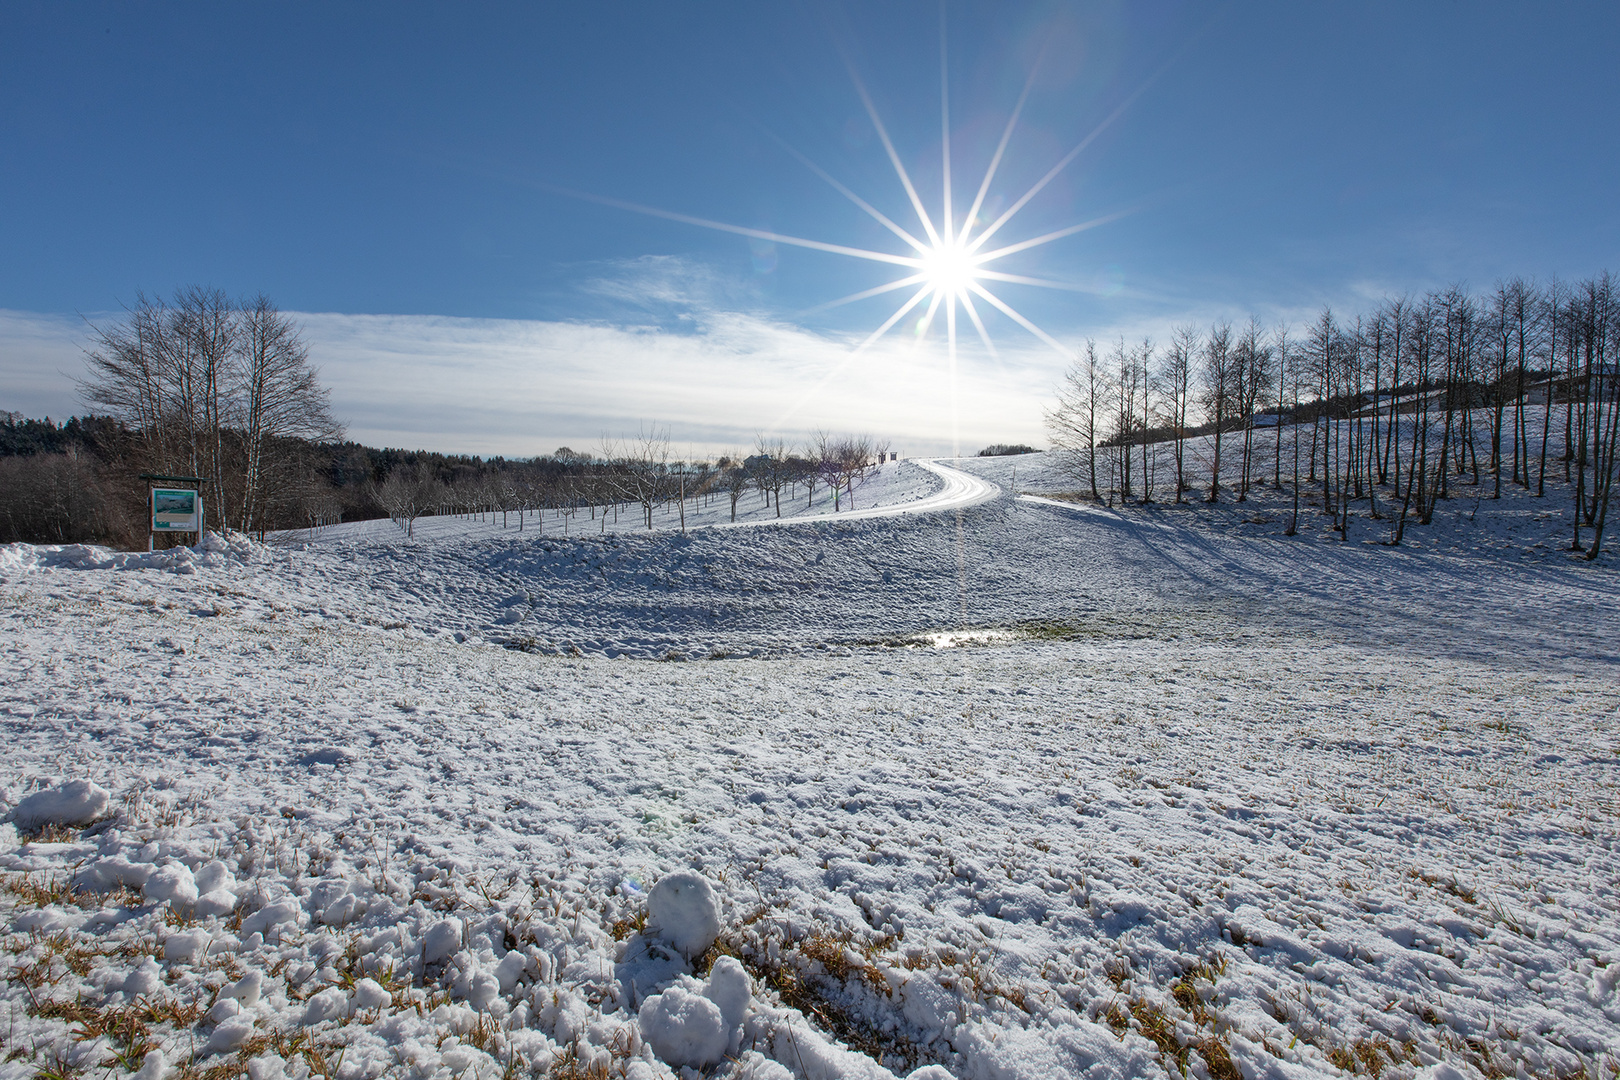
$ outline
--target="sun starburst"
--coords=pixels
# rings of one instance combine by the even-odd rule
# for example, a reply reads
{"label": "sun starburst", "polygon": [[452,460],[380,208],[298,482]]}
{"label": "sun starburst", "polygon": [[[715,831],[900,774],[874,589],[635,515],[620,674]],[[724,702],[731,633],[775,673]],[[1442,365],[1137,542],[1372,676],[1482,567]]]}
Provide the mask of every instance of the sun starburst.
{"label": "sun starburst", "polygon": [[988,244],[1146,89],[1146,83],[1128,98],[994,219],[984,223],[980,216],[1034,84],[1039,62],[1028,76],[967,212],[958,217],[953,208],[949,73],[943,8],[940,29],[942,197],[937,217],[926,208],[854,64],[845,58],[852,82],[917,220],[910,229],[894,221],[798,150],[777,139],[784,149],[901,241],[909,251],[896,253],[849,246],[726,223],[610,198],[573,192],[569,194],[644,214],[780,244],[831,253],[894,266],[905,272],[899,278],[816,306],[799,314],[807,315],[911,288],[901,305],[777,421],[779,425],[864,352],[919,308],[924,309],[914,324],[918,338],[925,338],[942,317],[944,323],[955,428],[955,393],[959,313],[966,316],[988,353],[999,362],[997,350],[975,300],[983,302],[1069,359],[1075,353],[991,290],[992,283],[1086,292],[1091,290],[1071,283],[1010,272],[993,265],[1009,257],[1117,220],[1129,211],[1120,211],[1019,241],[992,247]]}

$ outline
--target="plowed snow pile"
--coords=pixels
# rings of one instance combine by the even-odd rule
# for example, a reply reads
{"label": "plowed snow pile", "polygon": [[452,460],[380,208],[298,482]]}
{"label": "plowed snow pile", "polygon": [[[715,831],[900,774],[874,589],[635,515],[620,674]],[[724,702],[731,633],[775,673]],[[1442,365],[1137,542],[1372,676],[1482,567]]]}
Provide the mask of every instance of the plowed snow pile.
{"label": "plowed snow pile", "polygon": [[[1614,1076],[1620,1035],[1620,704],[1615,571],[1532,552],[1417,549],[1252,534],[1231,521],[1168,510],[1129,517],[1002,496],[954,511],[818,524],[564,538],[437,523],[411,540],[387,524],[288,548],[219,541],[183,557],[13,546],[0,551],[0,719],[8,753],[0,774],[1,1076],[288,1077],[1007,1077]],[[970,466],[1009,488],[1007,461]],[[928,495],[898,483],[896,504]]]}

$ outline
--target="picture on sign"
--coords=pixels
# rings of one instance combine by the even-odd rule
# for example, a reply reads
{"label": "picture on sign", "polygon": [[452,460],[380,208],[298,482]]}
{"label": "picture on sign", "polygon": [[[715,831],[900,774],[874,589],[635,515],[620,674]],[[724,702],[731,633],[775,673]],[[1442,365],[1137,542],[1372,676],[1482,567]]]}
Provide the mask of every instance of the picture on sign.
{"label": "picture on sign", "polygon": [[198,532],[200,527],[200,494],[194,490],[153,488],[152,493],[152,531]]}

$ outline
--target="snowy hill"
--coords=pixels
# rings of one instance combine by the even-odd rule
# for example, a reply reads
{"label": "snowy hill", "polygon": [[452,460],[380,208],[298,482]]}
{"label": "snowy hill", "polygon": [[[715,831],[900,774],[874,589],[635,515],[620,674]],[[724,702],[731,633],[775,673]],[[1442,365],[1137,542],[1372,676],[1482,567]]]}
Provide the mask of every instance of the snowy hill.
{"label": "snowy hill", "polygon": [[732,530],[718,501],[678,527],[558,535],[553,523],[421,518],[410,540],[389,521],[156,557],[15,545],[0,552],[5,635],[0,720],[11,753],[0,799],[15,821],[0,839],[8,1024],[0,1076],[99,1075],[104,1067],[161,1075],[791,1077],[1309,1076],[1612,1075],[1620,1019],[1615,790],[1620,781],[1620,590],[1611,564],[1569,560],[1532,503],[1456,501],[1402,548],[1385,547],[1362,520],[1345,543],[1309,513],[1299,536],[1283,537],[1276,492],[1240,505],[1101,508],[1056,498],[1075,486],[1039,455],[890,469],[856,491],[858,513]]}

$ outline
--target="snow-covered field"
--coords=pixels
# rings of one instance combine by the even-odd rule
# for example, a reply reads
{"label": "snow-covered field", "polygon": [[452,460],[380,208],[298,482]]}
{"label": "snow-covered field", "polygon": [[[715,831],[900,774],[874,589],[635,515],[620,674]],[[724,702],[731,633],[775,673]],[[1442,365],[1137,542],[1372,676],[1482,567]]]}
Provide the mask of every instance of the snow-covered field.
{"label": "snow-covered field", "polygon": [[464,519],[421,519],[411,540],[388,522],[194,554],[115,556],[94,549],[0,548],[0,722],[10,751],[0,791],[22,834],[0,838],[4,920],[0,1076],[370,1076],[1066,1077],[1071,1076],[1615,1076],[1620,1035],[1620,593],[1611,559],[1588,564],[1562,554],[1543,501],[1454,499],[1403,548],[1386,548],[1362,520],[1341,544],[1314,514],[1288,539],[1282,502],[1108,510],[1040,499],[1071,487],[1039,456],[954,463],[1000,491],[902,466],[857,506],[905,505],[951,492],[947,510],[741,529],[629,530],[567,537]]}

